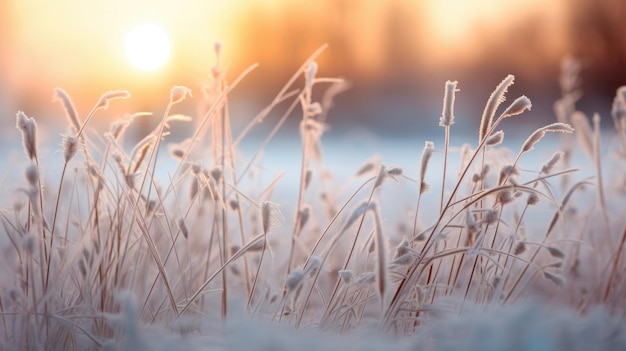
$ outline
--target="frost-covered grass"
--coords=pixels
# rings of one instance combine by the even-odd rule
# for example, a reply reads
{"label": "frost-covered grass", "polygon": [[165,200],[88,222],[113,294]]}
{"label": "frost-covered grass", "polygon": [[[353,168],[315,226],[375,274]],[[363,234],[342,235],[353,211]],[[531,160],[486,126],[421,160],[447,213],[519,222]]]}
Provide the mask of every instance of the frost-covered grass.
{"label": "frost-covered grass", "polygon": [[[192,96],[188,87],[174,86],[164,115],[154,130],[130,149],[124,148],[124,131],[139,115],[120,118],[101,136],[87,126],[91,118],[115,100],[131,98],[127,91],[106,92],[86,117],[79,116],[68,94],[59,88],[54,93],[68,117],[68,133],[61,138],[62,152],[42,159],[38,153],[37,128],[42,127],[21,111],[16,116],[28,160],[23,185],[15,192],[14,207],[2,210],[3,248],[0,299],[0,342],[3,349],[283,349],[566,350],[626,348],[623,249],[626,233],[623,215],[626,147],[626,87],[617,92],[613,109],[614,131],[601,133],[597,116],[591,120],[574,108],[579,95],[577,62],[565,61],[560,82],[564,96],[555,104],[556,122],[535,129],[517,151],[504,147],[505,136],[499,127],[531,109],[531,100],[524,95],[502,106],[515,77],[507,76],[488,98],[474,145],[455,145],[454,102],[460,82],[445,82],[441,119],[443,146],[426,140],[415,175],[375,160],[365,164],[345,186],[333,181],[334,170],[325,168],[321,141],[333,97],[346,86],[341,79],[319,77],[314,53],[270,103],[241,130],[231,129],[228,95],[247,72],[228,84],[219,66],[213,68],[213,80],[204,88],[204,113],[193,117],[176,114],[176,104]],[[300,171],[295,174],[274,174],[263,168],[263,151],[287,118],[300,115]],[[283,116],[253,154],[241,155],[239,146],[253,128],[271,113]],[[563,138],[560,150],[544,160],[533,159],[533,148],[545,138]],[[194,133],[179,144],[167,141],[171,123],[195,123]],[[583,178],[571,159],[578,150],[587,153],[595,178]],[[272,201],[284,177],[297,186],[288,191],[294,202],[279,203]],[[383,201],[391,180],[416,190]],[[42,171],[54,161],[62,165],[60,175],[43,177]],[[432,158],[442,158],[442,168],[429,167]],[[453,165],[448,159],[457,150],[459,163]]]}

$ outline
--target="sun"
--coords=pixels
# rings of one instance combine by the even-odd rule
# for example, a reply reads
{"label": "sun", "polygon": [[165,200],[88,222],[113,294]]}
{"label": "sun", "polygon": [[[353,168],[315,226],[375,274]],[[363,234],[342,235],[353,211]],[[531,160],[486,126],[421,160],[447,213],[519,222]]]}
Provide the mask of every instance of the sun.
{"label": "sun", "polygon": [[146,23],[135,26],[127,35],[125,45],[125,53],[132,65],[139,69],[149,71],[162,67],[167,61],[169,57],[171,47],[169,38],[166,32],[159,26]]}

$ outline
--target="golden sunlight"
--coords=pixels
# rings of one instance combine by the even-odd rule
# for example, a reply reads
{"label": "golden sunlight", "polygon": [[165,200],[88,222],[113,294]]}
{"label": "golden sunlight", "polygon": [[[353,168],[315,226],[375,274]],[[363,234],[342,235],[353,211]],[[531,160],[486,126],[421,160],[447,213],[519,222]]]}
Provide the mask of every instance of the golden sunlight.
{"label": "golden sunlight", "polygon": [[156,25],[147,23],[138,25],[131,30],[126,37],[125,52],[128,59],[136,68],[143,70],[153,70],[162,67],[168,60],[170,53],[170,41],[168,36],[162,28]]}

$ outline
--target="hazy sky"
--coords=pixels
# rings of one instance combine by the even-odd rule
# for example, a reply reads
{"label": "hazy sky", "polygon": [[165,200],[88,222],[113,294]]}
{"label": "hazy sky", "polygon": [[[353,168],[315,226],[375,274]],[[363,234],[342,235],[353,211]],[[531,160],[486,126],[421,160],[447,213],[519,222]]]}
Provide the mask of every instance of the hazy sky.
{"label": "hazy sky", "polygon": [[[219,1],[183,0],[175,1],[124,0],[92,1],[70,0],[45,1],[37,0],[8,0],[0,3],[0,18],[3,24],[0,40],[0,112],[12,114],[18,108],[47,109],[54,87],[63,87],[85,110],[104,91],[123,88],[131,91],[135,102],[163,99],[173,84],[186,85],[195,90],[208,78],[215,61],[213,42],[223,42],[221,64],[227,68],[231,79],[253,62],[261,63],[248,89],[262,87],[261,96],[278,87],[308,55],[325,42],[330,46],[320,58],[321,73],[343,75],[355,83],[355,89],[390,86],[402,81],[441,85],[447,79],[473,77],[475,85],[482,80],[496,84],[504,73],[514,73],[523,81],[544,87],[549,78],[551,89],[555,90],[559,58],[574,50],[570,22],[575,4],[588,4],[609,14],[624,12],[624,6],[613,0],[590,1],[492,0],[439,0],[427,1],[329,0],[316,2],[301,0]],[[124,51],[125,38],[133,27],[142,22],[151,22],[162,27],[171,39],[172,55],[164,68],[149,72],[140,71],[131,65]],[[583,28],[582,34],[591,33],[586,40],[595,43],[594,31]],[[608,49],[597,44],[593,51],[605,56]],[[591,67],[599,64],[591,54],[586,64]],[[623,40],[626,36],[617,34],[617,40]],[[420,91],[408,91],[416,96]]]}

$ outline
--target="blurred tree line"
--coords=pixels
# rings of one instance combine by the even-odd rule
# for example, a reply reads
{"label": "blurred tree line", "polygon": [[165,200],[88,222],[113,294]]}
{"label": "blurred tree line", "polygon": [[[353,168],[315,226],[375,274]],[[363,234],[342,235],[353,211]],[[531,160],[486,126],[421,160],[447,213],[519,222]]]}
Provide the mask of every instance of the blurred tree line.
{"label": "blurred tree line", "polygon": [[280,6],[251,5],[239,24],[240,44],[248,54],[244,59],[253,59],[261,62],[268,76],[273,76],[278,84],[314,50],[324,42],[331,46],[319,61],[327,74],[343,75],[363,83],[397,82],[405,84],[431,74],[433,63],[428,64],[429,56],[441,70],[461,71],[500,75],[499,71],[515,71],[536,83],[557,77],[560,58],[568,54],[580,58],[585,66],[584,80],[588,88],[612,95],[617,86],[626,83],[626,0],[561,0],[558,16],[546,15],[540,6],[524,12],[518,17],[504,19],[501,26],[492,27],[489,23],[479,23],[473,32],[467,34],[467,40],[473,42],[472,52],[442,60],[429,51],[440,49],[433,46],[433,34],[427,26],[424,1],[391,0],[383,2],[367,0],[329,0],[317,2],[315,6],[304,0],[284,1]]}

